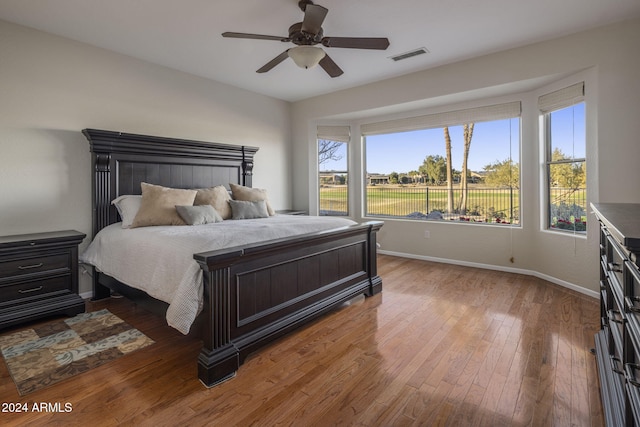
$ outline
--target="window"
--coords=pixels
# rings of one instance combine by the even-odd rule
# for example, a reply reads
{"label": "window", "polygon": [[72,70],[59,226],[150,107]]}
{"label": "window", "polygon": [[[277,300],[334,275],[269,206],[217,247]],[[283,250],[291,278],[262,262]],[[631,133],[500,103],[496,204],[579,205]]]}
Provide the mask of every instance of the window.
{"label": "window", "polygon": [[475,223],[509,225],[520,223],[520,180],[519,163],[521,102],[509,103],[363,125],[366,170],[365,195],[365,216],[448,221],[469,224]]}
{"label": "window", "polygon": [[350,126],[319,126],[317,139],[318,149],[319,215],[330,216],[349,216],[348,177],[348,144],[350,137]]}
{"label": "window", "polygon": [[539,100],[539,107],[543,115],[543,127],[545,146],[545,161],[547,228],[551,230],[579,233],[586,233],[587,222],[586,154],[584,83],[580,83],[543,96]]}

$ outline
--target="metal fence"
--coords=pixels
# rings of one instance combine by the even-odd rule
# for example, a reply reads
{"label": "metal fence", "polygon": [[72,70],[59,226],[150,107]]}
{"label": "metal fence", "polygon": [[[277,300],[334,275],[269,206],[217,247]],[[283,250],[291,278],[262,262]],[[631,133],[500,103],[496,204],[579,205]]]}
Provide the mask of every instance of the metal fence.
{"label": "metal fence", "polygon": [[417,219],[437,219],[480,222],[507,223],[519,223],[520,214],[519,189],[515,188],[494,188],[470,187],[467,191],[466,211],[461,209],[461,202],[462,190],[455,188],[451,190],[452,210],[448,211],[449,190],[445,187],[413,187],[391,186],[375,186],[367,188],[366,203],[366,215],[373,216],[407,217]]}
{"label": "metal fence", "polygon": [[582,232],[586,232],[587,223],[586,188],[580,188],[576,189],[551,187],[549,194],[549,227],[555,229]]}
{"label": "metal fence", "polygon": [[[423,219],[437,219],[476,222],[514,224],[520,224],[520,189],[507,187],[493,188],[472,186],[468,189],[467,196],[466,213],[460,210],[461,191],[458,187],[452,190],[453,212],[447,212],[448,198],[448,189],[443,187],[379,185],[366,187],[366,207],[365,216]],[[550,228],[564,228],[568,222],[586,222],[586,192],[585,188],[575,189],[553,187],[550,191]],[[348,215],[348,194],[346,185],[323,185],[320,189],[320,215]]]}
{"label": "metal fence", "polygon": [[321,185],[320,189],[319,208],[319,214],[325,216],[345,216],[349,214],[348,209],[348,189],[347,185]]}

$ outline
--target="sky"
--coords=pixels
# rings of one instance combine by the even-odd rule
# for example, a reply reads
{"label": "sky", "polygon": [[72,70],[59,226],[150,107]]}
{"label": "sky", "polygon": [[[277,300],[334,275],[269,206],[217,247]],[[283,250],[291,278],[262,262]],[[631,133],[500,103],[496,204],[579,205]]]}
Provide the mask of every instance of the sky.
{"label": "sky", "polygon": [[551,130],[553,143],[552,148],[558,148],[567,155],[572,155],[573,158],[586,158],[586,137],[585,104],[581,103],[574,106],[553,112],[551,116]]}
{"label": "sky", "polygon": [[[428,155],[439,155],[446,158],[444,133],[442,128],[438,128],[393,134],[368,136],[366,142],[367,173],[374,173],[407,172],[418,169]],[[518,150],[519,144],[519,119],[475,123],[469,153],[468,168],[474,171],[483,170],[484,166],[497,161],[501,161],[510,158],[519,158]],[[452,153],[453,169],[462,170],[463,150],[463,126],[451,126],[449,130],[452,143]],[[399,148],[389,150],[390,145]]]}
{"label": "sky", "polygon": [[[392,172],[403,173],[418,169],[428,155],[439,155],[446,157],[443,129],[438,128],[390,134],[368,136],[365,141],[366,159],[366,173],[388,174]],[[511,158],[519,164],[520,158],[519,150],[520,142],[520,120],[516,118],[487,122],[480,122],[475,124],[469,153],[468,168],[473,171],[482,171],[486,165]],[[577,158],[585,158],[584,142],[585,138],[584,103],[552,113],[552,139],[555,147],[560,148],[564,153]],[[461,170],[463,153],[463,126],[453,126],[449,128],[452,143],[452,156],[454,169]],[[321,166],[321,170],[347,171],[346,143],[340,160],[327,162]]]}

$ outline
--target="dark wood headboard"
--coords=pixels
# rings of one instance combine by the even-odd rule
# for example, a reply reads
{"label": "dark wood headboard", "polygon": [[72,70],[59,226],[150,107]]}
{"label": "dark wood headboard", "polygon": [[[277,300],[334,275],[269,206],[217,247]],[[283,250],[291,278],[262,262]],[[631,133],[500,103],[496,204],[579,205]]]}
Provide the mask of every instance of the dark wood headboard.
{"label": "dark wood headboard", "polygon": [[84,129],[83,133],[90,143],[93,170],[92,181],[93,231],[94,235],[104,227],[120,220],[117,212],[111,201],[123,194],[141,194],[140,184],[143,182],[175,188],[204,188],[223,185],[229,189],[229,182],[252,187],[252,171],[257,147],[243,146],[132,134],[94,129]]}

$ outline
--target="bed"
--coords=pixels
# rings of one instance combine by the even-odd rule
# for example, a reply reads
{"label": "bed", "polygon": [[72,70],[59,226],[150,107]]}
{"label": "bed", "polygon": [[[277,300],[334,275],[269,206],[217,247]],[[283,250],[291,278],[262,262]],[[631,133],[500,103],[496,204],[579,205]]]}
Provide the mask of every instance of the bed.
{"label": "bed", "polygon": [[[202,348],[197,360],[198,377],[206,387],[210,387],[233,377],[250,353],[359,295],[371,296],[382,291],[382,279],[377,275],[376,254],[376,235],[383,223],[378,221],[352,223],[318,231],[240,245],[195,252],[192,256],[200,270],[202,289],[202,305],[197,320],[202,340]],[[195,189],[235,184],[252,188],[252,173],[257,147],[242,146],[131,134],[86,128],[83,132],[89,142],[92,155],[92,198],[94,239],[101,230],[116,227],[121,218],[111,202],[120,196],[140,194],[142,182],[174,188]],[[166,313],[170,305],[96,268],[93,275],[93,299],[104,299],[116,292],[141,304],[155,312]]]}

